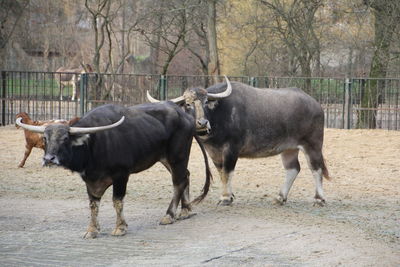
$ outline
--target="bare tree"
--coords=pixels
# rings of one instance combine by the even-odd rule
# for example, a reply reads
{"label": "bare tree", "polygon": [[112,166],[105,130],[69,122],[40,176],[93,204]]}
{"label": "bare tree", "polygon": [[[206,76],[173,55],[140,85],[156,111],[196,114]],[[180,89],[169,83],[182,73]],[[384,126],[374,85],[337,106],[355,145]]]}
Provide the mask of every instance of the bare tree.
{"label": "bare tree", "polygon": [[[374,25],[375,29],[374,42],[374,52],[369,76],[372,78],[385,78],[387,74],[387,70],[390,60],[390,48],[393,40],[393,36],[400,21],[400,2],[397,0],[364,0],[364,4],[368,5],[372,10],[375,20]],[[379,89],[384,86],[384,80],[371,80],[369,86],[365,88],[361,101],[361,107],[363,108],[358,115],[358,128],[376,128],[376,108],[378,104],[379,97]]]}
{"label": "bare tree", "polygon": [[[99,73],[108,70],[109,64],[106,68],[101,68],[101,57],[102,51],[105,47],[106,43],[106,39],[109,38],[110,32],[109,33],[110,16],[111,0],[85,0],[85,6],[87,10],[91,15],[92,25],[94,32],[94,51],[93,64],[95,71]],[[113,44],[109,44],[110,47]]]}
{"label": "bare tree", "polygon": [[311,65],[312,61],[320,52],[320,47],[319,38],[315,31],[316,12],[322,5],[323,0],[295,0],[288,2],[290,3],[277,0],[265,1],[267,0],[261,0],[261,2],[268,8],[273,11],[274,19],[276,23],[274,30],[281,36],[281,40],[285,43],[291,56],[295,57],[298,61],[301,67],[301,76],[306,77],[311,77]]}
{"label": "bare tree", "polygon": [[216,25],[216,6],[217,0],[207,0],[208,11],[207,28],[209,54],[208,71],[210,76],[214,76],[214,82],[217,82],[217,77],[220,73],[220,66],[218,54],[217,38]]}
{"label": "bare tree", "polygon": [[208,16],[207,12],[208,8],[206,0],[197,0],[197,6],[191,10],[192,14],[191,19],[187,22],[189,22],[191,31],[185,36],[185,48],[189,50],[191,54],[195,56],[198,59],[203,75],[209,75],[209,71],[210,53],[208,37],[208,24],[207,22]]}
{"label": "bare tree", "polygon": [[164,1],[160,0],[157,4],[152,3],[147,14],[147,20],[142,21],[141,25],[142,29],[141,31],[148,45],[155,50],[157,50],[162,53],[163,61],[161,68],[161,74],[167,74],[169,66],[174,58],[184,47],[185,36],[188,34],[188,21],[191,14],[188,10],[192,9],[191,0],[180,0]]}
{"label": "bare tree", "polygon": [[113,45],[113,54],[116,54],[113,58],[113,65],[111,69],[111,73],[124,73],[126,63],[129,57],[131,57],[136,43],[140,42],[139,36],[140,30],[138,26],[140,21],[145,17],[139,0],[119,0],[119,2],[114,2],[113,9],[117,11],[109,26],[109,29],[111,33],[110,39],[116,45]]}
{"label": "bare tree", "polygon": [[5,65],[6,47],[9,41],[14,33],[16,29],[18,24],[23,16],[25,10],[29,3],[29,0],[2,0],[0,3],[0,63],[0,69],[5,69],[6,67]]}

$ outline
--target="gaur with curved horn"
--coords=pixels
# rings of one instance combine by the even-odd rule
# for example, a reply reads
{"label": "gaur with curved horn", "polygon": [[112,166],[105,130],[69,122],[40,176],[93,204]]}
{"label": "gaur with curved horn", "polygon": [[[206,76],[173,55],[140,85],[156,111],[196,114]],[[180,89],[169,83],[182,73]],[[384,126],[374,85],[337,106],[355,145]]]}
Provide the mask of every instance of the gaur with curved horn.
{"label": "gaur with curved horn", "polygon": [[206,196],[210,186],[211,176],[205,151],[200,142],[206,166],[206,181],[201,195],[191,202],[189,196],[189,171],[187,170],[190,151],[195,130],[193,117],[186,113],[178,106],[170,102],[154,104],[145,104],[128,107],[124,107],[116,105],[106,105],[95,108],[71,125],[52,124],[45,127],[26,125],[19,119],[15,122],[20,126],[32,131],[43,133],[45,145],[45,154],[43,158],[43,165],[48,166],[54,165],[63,167],[79,174],[85,182],[90,203],[91,215],[90,223],[84,238],[93,238],[97,236],[100,230],[97,218],[100,200],[108,187],[113,186],[113,203],[117,215],[116,226],[111,235],[121,236],[127,233],[127,224],[123,215],[123,200],[126,193],[127,184],[130,174],[140,172],[149,168],[159,161],[169,170],[173,179],[174,193],[166,214],[161,220],[160,224],[169,224],[175,221],[178,206],[181,202],[181,212],[179,216],[182,219],[189,218],[192,204],[199,202]]}
{"label": "gaur with curved horn", "polygon": [[285,181],[276,199],[277,203],[282,204],[286,202],[289,191],[300,170],[298,155],[300,150],[304,152],[310,166],[315,184],[315,205],[325,205],[325,199],[323,195],[322,181],[323,177],[330,179],[322,153],[324,130],[324,113],[319,103],[299,88],[281,88],[277,89],[265,88],[255,88],[245,84],[237,82],[230,83],[226,77],[226,83],[220,83],[207,88],[193,88],[186,90],[183,96],[179,97],[180,102],[184,98],[184,109],[196,117],[196,129],[200,139],[213,161],[220,174],[223,187],[220,200],[223,205],[230,205],[234,200],[231,183],[237,161],[241,157],[251,158],[260,157],[267,157],[280,154],[286,172]]}

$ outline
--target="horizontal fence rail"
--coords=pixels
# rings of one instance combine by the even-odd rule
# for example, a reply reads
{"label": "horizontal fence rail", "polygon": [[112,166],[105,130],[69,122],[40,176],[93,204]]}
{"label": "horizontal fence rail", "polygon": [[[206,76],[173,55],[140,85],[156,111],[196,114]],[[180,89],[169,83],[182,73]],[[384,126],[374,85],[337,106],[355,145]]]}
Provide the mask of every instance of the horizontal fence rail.
{"label": "horizontal fence rail", "polygon": [[[147,90],[156,98],[163,100],[178,97],[188,88],[195,87],[201,87],[206,88],[214,83],[213,77],[207,76],[193,76],[118,74],[35,72],[2,71],[0,87],[1,92],[0,111],[1,125],[14,124],[16,115],[20,112],[27,112],[33,120],[68,119],[85,114],[89,110],[97,106],[109,103],[115,103],[127,106],[147,102],[146,95]],[[273,88],[296,87],[300,88],[313,97],[321,104],[325,114],[325,126],[331,128],[376,128],[394,130],[400,130],[400,79],[336,78],[265,77],[257,77],[229,76],[230,81],[238,81],[258,88]],[[222,76],[218,78],[220,82],[224,80]]]}

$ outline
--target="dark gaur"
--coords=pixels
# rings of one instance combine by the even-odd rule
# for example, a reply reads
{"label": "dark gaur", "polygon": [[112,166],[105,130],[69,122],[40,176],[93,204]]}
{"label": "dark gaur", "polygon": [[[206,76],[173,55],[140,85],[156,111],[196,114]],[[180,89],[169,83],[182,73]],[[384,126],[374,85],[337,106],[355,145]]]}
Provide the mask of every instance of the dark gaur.
{"label": "dark gaur", "polygon": [[166,214],[161,221],[162,224],[173,223],[176,218],[176,212],[179,202],[181,202],[181,218],[189,218],[192,203],[200,202],[206,195],[209,189],[211,176],[205,151],[200,142],[206,165],[206,182],[201,195],[190,203],[189,196],[189,172],[187,168],[192,141],[195,131],[193,118],[175,104],[169,103],[147,104],[133,106],[128,108],[115,105],[106,105],[95,108],[71,126],[58,124],[49,125],[44,127],[35,127],[21,123],[20,118],[15,122],[22,127],[29,130],[43,133],[45,141],[45,154],[43,158],[44,165],[58,165],[80,174],[86,185],[90,203],[91,215],[90,223],[84,238],[95,238],[100,230],[97,218],[100,200],[108,187],[113,186],[113,202],[117,217],[116,226],[112,233],[114,235],[124,235],[127,230],[127,224],[123,215],[123,201],[126,191],[127,182],[130,174],[137,173],[149,168],[159,160],[171,173],[174,189],[174,193]]}
{"label": "dark gaur", "polygon": [[255,88],[239,82],[230,82],[226,77],[226,83],[220,83],[206,89],[198,88],[187,89],[183,95],[173,100],[179,103],[185,103],[195,109],[196,126],[199,131],[199,121],[208,120],[211,130],[201,135],[200,139],[220,173],[223,188],[220,200],[225,206],[232,203],[234,197],[231,187],[231,182],[238,157],[254,158],[261,157],[267,157],[280,154],[286,173],[285,181],[276,200],[280,204],[285,204],[290,189],[300,170],[298,158],[299,149],[305,153],[316,184],[315,204],[323,206],[325,202],[322,186],[322,177],[329,179],[329,174],[322,153],[324,130],[324,112],[317,101],[298,88],[263,89]]}

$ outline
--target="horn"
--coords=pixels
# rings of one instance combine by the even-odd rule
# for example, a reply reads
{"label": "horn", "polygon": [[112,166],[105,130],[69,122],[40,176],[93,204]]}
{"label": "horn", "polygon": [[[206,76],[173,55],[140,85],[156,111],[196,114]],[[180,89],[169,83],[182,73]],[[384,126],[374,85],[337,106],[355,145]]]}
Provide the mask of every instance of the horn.
{"label": "horn", "polygon": [[231,94],[232,90],[232,87],[230,82],[227,77],[228,76],[224,76],[226,80],[227,85],[227,89],[223,92],[214,94],[208,93],[207,96],[210,99],[219,99],[227,97]]}
{"label": "horn", "polygon": [[146,95],[148,100],[150,101],[148,102],[155,103],[161,102],[160,101],[156,99],[151,96],[148,90],[147,91],[147,95]]}
{"label": "horn", "polygon": [[122,116],[120,120],[112,124],[104,126],[94,127],[70,127],[69,133],[73,135],[76,134],[87,134],[94,133],[96,132],[114,128],[118,126],[124,122],[125,116]]}
{"label": "horn", "polygon": [[[169,100],[169,101],[174,102],[174,103],[179,104],[185,101],[185,98],[183,96],[179,96],[179,97]],[[150,95],[149,91],[147,91],[147,100],[148,98],[149,102],[154,103],[159,103],[160,101],[154,98]]]}
{"label": "horn", "polygon": [[179,97],[169,100],[170,101],[176,103],[174,104],[179,104],[185,101],[185,100],[184,96],[179,96]]}
{"label": "horn", "polygon": [[46,126],[42,125],[43,126],[38,126],[26,124],[22,123],[22,118],[20,117],[16,119],[16,124],[21,127],[27,130],[38,133],[44,133]]}

